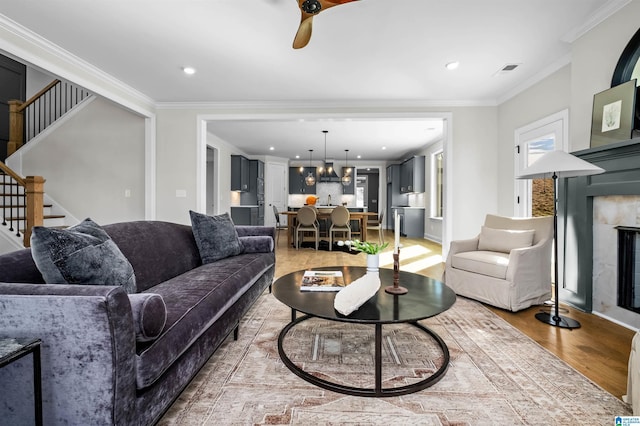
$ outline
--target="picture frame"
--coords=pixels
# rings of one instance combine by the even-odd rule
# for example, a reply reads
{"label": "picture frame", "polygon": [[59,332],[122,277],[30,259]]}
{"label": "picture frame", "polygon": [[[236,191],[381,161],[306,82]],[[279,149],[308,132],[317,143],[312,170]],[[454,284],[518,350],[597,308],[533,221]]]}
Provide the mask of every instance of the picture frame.
{"label": "picture frame", "polygon": [[636,79],[633,79],[596,94],[594,95],[593,106],[591,136],[590,148],[601,146],[612,143],[631,139],[634,126],[634,119],[636,108]]}

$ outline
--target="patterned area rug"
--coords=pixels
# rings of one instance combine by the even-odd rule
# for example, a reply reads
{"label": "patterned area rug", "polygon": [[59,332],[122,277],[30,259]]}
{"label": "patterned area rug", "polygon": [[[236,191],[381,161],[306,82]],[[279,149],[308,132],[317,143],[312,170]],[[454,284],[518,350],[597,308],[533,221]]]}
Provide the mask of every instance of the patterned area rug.
{"label": "patterned area rug", "polygon": [[[230,339],[223,344],[161,420],[159,425],[317,425],[324,424],[391,425],[613,425],[615,416],[632,415],[627,405],[602,389],[480,304],[460,297],[451,309],[422,323],[440,335],[448,345],[451,359],[447,374],[432,387],[406,396],[386,398],[353,397],[324,390],[303,381],[286,368],[277,354],[278,333],[290,321],[290,310],[269,294],[264,294],[241,323],[239,341]],[[318,319],[311,319],[298,324],[288,335],[284,343],[285,350],[293,361],[318,376],[352,386],[373,387],[373,327],[335,323]],[[442,354],[430,337],[409,325],[383,326],[383,387],[403,386],[436,370],[442,362]]]}

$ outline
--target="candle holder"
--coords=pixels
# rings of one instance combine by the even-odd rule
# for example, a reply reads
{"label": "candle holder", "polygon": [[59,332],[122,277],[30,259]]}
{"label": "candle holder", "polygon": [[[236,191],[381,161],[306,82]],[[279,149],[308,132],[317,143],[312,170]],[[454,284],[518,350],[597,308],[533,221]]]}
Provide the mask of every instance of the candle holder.
{"label": "candle holder", "polygon": [[399,255],[400,251],[398,248],[397,253],[393,253],[394,268],[393,277],[393,286],[388,286],[385,288],[385,292],[395,295],[402,295],[407,293],[408,289],[399,285]]}

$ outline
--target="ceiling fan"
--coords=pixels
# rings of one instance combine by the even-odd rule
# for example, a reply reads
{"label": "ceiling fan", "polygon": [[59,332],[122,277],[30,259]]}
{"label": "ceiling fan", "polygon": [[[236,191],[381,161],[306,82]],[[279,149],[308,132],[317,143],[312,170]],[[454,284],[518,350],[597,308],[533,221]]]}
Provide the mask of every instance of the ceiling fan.
{"label": "ceiling fan", "polygon": [[318,14],[322,11],[338,5],[359,0],[298,0],[299,7],[301,11],[301,21],[293,43],[293,48],[298,49],[306,46],[310,39],[312,31],[312,26],[313,16]]}

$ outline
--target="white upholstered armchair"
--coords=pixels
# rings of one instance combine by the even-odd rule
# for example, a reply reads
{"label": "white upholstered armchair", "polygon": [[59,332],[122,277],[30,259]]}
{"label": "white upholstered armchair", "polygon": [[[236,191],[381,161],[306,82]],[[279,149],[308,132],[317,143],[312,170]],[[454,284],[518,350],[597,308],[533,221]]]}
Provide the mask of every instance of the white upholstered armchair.
{"label": "white upholstered armchair", "polygon": [[553,239],[553,216],[530,218],[512,218],[493,215],[487,215],[480,234],[474,239],[452,241],[445,266],[445,283],[459,295],[467,297],[501,308],[515,312],[543,302],[551,298],[551,258]]}

